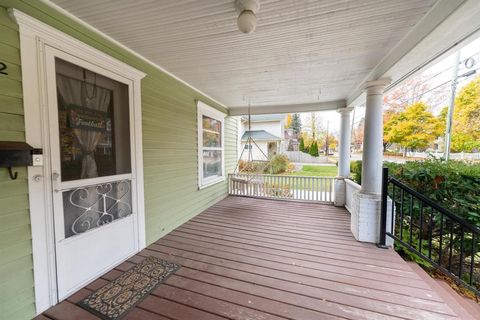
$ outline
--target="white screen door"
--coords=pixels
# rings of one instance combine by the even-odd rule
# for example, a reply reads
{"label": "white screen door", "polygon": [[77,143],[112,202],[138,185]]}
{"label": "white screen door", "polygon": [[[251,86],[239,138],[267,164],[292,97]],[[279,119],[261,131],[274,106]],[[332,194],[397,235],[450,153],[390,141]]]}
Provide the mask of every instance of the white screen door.
{"label": "white screen door", "polygon": [[46,47],[46,72],[48,107],[48,118],[52,190],[58,299],[62,300],[107,270],[138,251],[137,201],[136,196],[134,156],[135,149],[133,124],[132,120],[133,114],[132,87],[129,81],[101,66],[98,66],[51,47]]}

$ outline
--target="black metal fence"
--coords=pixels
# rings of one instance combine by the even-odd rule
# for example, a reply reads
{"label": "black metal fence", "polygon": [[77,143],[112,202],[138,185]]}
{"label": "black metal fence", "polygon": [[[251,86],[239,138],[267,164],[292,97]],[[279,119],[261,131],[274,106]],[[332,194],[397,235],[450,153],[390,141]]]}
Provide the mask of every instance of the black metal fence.
{"label": "black metal fence", "polygon": [[[387,236],[392,238],[400,245],[424,260],[438,270],[474,291],[478,295],[480,295],[480,229],[476,226],[462,218],[457,216],[450,211],[418,192],[414,190],[388,174],[388,168],[383,168],[383,175],[381,218],[380,247],[385,245]],[[391,223],[387,227],[387,214],[392,216]],[[389,197],[392,201],[392,206],[387,206]]]}

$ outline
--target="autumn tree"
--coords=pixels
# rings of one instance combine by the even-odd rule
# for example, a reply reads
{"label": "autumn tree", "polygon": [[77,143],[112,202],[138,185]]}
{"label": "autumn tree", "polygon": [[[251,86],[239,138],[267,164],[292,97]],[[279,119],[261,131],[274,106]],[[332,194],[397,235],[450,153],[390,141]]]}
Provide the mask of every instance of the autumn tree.
{"label": "autumn tree", "polygon": [[427,147],[430,144],[438,137],[442,134],[442,125],[441,120],[435,117],[428,109],[427,105],[422,102],[416,102],[407,107],[403,112],[395,113],[385,125],[384,130],[384,139],[390,143],[397,143],[404,148],[404,155],[408,149],[413,150]]}
{"label": "autumn tree", "polygon": [[419,100],[418,95],[423,93],[428,89],[421,76],[410,78],[397,86],[387,94],[384,97],[384,105],[387,110],[392,110],[394,114],[405,110],[406,107],[413,104]]}
{"label": "autumn tree", "polygon": [[361,118],[355,128],[353,128],[352,135],[352,144],[353,144],[355,148],[359,148],[363,143],[364,132],[365,122],[365,118]]}
{"label": "autumn tree", "polygon": [[306,149],[312,142],[313,141],[311,136],[308,132],[304,131],[303,130],[300,134],[300,135],[303,140],[305,148]]}
{"label": "autumn tree", "polygon": [[303,147],[304,145],[303,152],[308,153],[309,153],[310,147],[314,140],[313,140],[311,135],[309,132],[303,131],[300,134],[300,144],[303,140]]}
{"label": "autumn tree", "polygon": [[480,77],[477,77],[461,89],[455,100],[455,105],[453,115],[452,142],[452,151],[457,152],[463,151],[470,152],[480,149]]}
{"label": "autumn tree", "polygon": [[328,137],[328,141],[329,149],[337,149],[338,145],[338,140],[336,136],[332,134],[331,133]]}
{"label": "autumn tree", "polygon": [[[427,105],[437,105],[444,99],[444,95],[440,94],[446,89],[443,87],[439,87],[432,91],[428,85],[428,75],[420,75],[410,78],[399,85],[384,96],[384,111],[383,115],[384,131],[388,130],[387,125],[394,116],[405,111],[406,108],[422,100]],[[383,145],[384,152],[386,152],[388,148],[393,142],[385,138],[388,136],[384,134]]]}
{"label": "autumn tree", "polygon": [[314,112],[312,112],[310,118],[310,122],[309,124],[313,141],[315,141],[317,136],[317,132],[318,126],[317,122],[316,113]]}
{"label": "autumn tree", "polygon": [[[383,128],[384,132],[388,131],[389,129],[387,126],[394,115],[395,115],[402,111],[396,111],[393,109],[388,109],[384,111],[383,116]],[[383,152],[387,152],[387,149],[391,146],[393,142],[388,140],[387,137],[389,137],[385,134],[384,133],[383,140]]]}
{"label": "autumn tree", "polygon": [[[334,135],[330,134],[329,133],[328,138],[324,137],[323,141],[322,148],[325,153],[325,155],[328,155],[329,151],[332,150],[336,149],[338,145],[338,140]],[[328,142],[328,149],[327,146],[327,140]]]}
{"label": "autumn tree", "polygon": [[[338,144],[338,141],[334,133],[330,132],[328,132],[325,130],[321,130],[319,133],[318,138],[319,150],[323,150],[323,151],[326,155],[330,149],[336,149]],[[327,141],[328,143],[328,148],[327,145]]]}
{"label": "autumn tree", "polygon": [[286,115],[285,120],[285,128],[291,128],[292,120],[292,113],[291,115],[290,113]]}
{"label": "autumn tree", "polygon": [[422,101],[431,106],[437,106],[445,97],[444,92],[446,88],[442,86],[432,89],[428,86],[429,75],[419,75],[410,78],[397,86],[384,96],[384,105],[385,109],[397,113],[405,110],[405,108],[419,101]]}

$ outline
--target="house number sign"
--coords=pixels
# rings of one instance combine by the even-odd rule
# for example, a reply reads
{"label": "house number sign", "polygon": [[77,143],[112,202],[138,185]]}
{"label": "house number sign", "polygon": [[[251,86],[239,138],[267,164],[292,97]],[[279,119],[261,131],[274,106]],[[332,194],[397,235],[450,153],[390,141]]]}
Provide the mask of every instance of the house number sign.
{"label": "house number sign", "polygon": [[0,63],[0,74],[7,75],[9,74],[6,72],[7,68],[7,65],[5,63],[1,62]]}

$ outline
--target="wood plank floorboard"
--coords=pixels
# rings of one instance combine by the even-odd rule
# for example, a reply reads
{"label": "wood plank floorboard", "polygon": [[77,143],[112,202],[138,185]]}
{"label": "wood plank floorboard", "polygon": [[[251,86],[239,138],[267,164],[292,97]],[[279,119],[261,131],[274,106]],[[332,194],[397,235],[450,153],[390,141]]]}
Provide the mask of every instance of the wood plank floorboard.
{"label": "wood plank floorboard", "polygon": [[124,320],[193,320],[242,319],[273,320],[290,319],[294,320],[349,319],[459,319],[432,288],[395,251],[379,249],[374,245],[355,241],[350,231],[350,216],[346,210],[329,205],[256,199],[240,197],[227,197],[89,284],[38,317],[38,320],[99,319],[75,304],[148,257],[153,256],[180,264],[181,268],[124,316]]}
{"label": "wood plank floorboard", "polygon": [[264,249],[255,246],[245,245],[240,245],[234,242],[224,241],[221,245],[219,241],[209,241],[196,237],[192,238],[187,236],[173,234],[165,237],[165,240],[187,244],[192,244],[217,250],[218,251],[226,251],[240,255],[264,260],[274,262],[278,262],[286,264],[314,270],[318,270],[353,276],[357,277],[394,283],[405,284],[412,280],[415,287],[420,277],[407,272],[402,273],[398,272],[398,278],[392,278],[386,268],[377,268],[365,267],[366,264],[344,261],[339,266],[339,260],[319,257],[312,257],[304,255],[272,249]]}
{"label": "wood plank floorboard", "polygon": [[[299,243],[310,243],[316,245],[320,242],[329,242],[347,244],[354,247],[367,248],[368,245],[360,243],[355,243],[354,239],[345,234],[319,232],[314,234],[310,233],[299,233],[289,229],[290,228],[275,228],[270,226],[269,228],[258,227],[247,222],[254,222],[252,219],[244,221],[246,223],[241,223],[225,222],[216,220],[208,220],[201,217],[197,217],[188,222],[188,224],[200,225],[215,229],[229,228],[231,231],[235,230],[240,234],[251,233],[268,237],[279,238],[291,238],[293,235]],[[288,230],[288,234],[284,232]]]}
{"label": "wood plank floorboard", "polygon": [[322,264],[285,257],[280,257],[262,252],[258,253],[250,250],[238,249],[233,247],[216,245],[217,244],[205,243],[198,241],[183,241],[185,240],[172,237],[165,237],[159,244],[192,252],[201,248],[203,254],[216,256],[216,257],[253,264],[260,265],[277,270],[281,270],[323,278],[329,278],[329,272],[336,278],[343,278],[346,280],[351,278],[366,279],[366,281],[379,281],[385,283],[408,285],[413,287],[428,288],[417,276],[415,279],[391,277],[391,275],[385,275],[376,273],[372,273],[362,270],[358,271],[354,269],[346,269],[338,266]]}
{"label": "wood plank floorboard", "polygon": [[[227,247],[231,247],[250,250],[255,252],[259,252],[273,254],[277,256],[293,258],[303,261],[316,262],[323,264],[330,265],[339,266],[339,260],[334,257],[331,258],[315,251],[302,249],[301,247],[293,248],[285,245],[267,244],[254,240],[234,238],[235,237],[216,236],[209,233],[190,233],[179,231],[174,231],[168,236],[175,239],[184,239],[193,240],[205,243],[222,244]],[[391,269],[353,261],[348,259],[341,259],[342,267],[361,270],[369,272],[375,272],[389,274],[391,273]],[[413,275],[409,272],[396,269],[398,277],[409,277],[420,278],[416,275]]]}
{"label": "wood plank floorboard", "polygon": [[[194,237],[198,235],[205,241],[219,241],[214,239],[219,239],[225,243],[250,243],[255,246],[259,251],[262,248],[276,248],[282,251],[289,252],[303,253],[313,258],[318,257],[329,258],[337,260],[355,262],[361,263],[365,265],[378,265],[378,267],[382,267],[386,266],[389,270],[393,269],[410,271],[411,270],[399,267],[398,262],[394,263],[393,259],[385,260],[385,256],[382,256],[382,252],[371,254],[367,251],[361,250],[344,250],[333,247],[322,246],[320,249],[318,245],[298,244],[292,244],[290,239],[278,239],[267,240],[263,237],[248,235],[242,236],[237,233],[231,234],[226,230],[223,232],[214,232],[207,229],[191,229],[186,227],[171,234],[186,237]],[[389,255],[386,251],[383,255]]]}
{"label": "wood plank floorboard", "polygon": [[[259,285],[288,292],[297,292],[305,296],[310,296],[314,298],[323,299],[330,298],[332,301],[336,299],[341,302],[349,301],[356,297],[366,297],[370,299],[388,302],[395,301],[395,304],[410,306],[414,303],[421,301],[421,306],[425,306],[425,308],[439,308],[443,310],[442,304],[436,301],[420,300],[419,299],[387,292],[379,292],[374,290],[358,288],[351,286],[339,286],[335,283],[327,282],[322,283],[323,287],[316,287],[309,284],[303,284],[284,277],[276,277],[270,274],[262,275],[256,274],[249,271],[245,271],[198,262],[171,256],[155,251],[147,254],[163,258],[168,258],[185,266],[178,273],[182,275],[187,272],[186,267],[205,273],[200,280],[205,281],[213,274],[218,281],[218,275],[222,278],[228,278],[230,285],[234,279],[243,282],[255,284],[257,289]],[[250,284],[246,286],[250,289]]]}
{"label": "wood plank floorboard", "polygon": [[[340,283],[336,281],[320,279],[314,277],[281,271],[273,269],[258,267],[246,264],[242,265],[233,263],[225,263],[223,266],[230,269],[239,269],[243,267],[243,270],[250,274],[254,273],[261,274],[266,277],[274,277],[275,279],[274,284],[279,285],[283,288],[283,279],[288,279],[289,282],[305,283],[314,286],[320,297],[326,297],[339,303],[347,303],[346,301],[351,304],[355,299],[363,297],[350,294],[342,295],[340,296],[330,290],[322,290],[324,286],[329,286],[332,288],[339,288],[336,290],[342,290],[346,286],[358,292],[367,291],[367,287],[363,287],[355,285],[349,287],[347,282]],[[402,291],[400,290],[407,287],[389,285],[377,283],[370,286],[380,288],[386,293],[390,290]],[[417,296],[422,296],[427,299],[429,292],[423,289],[416,289],[415,291],[411,290]],[[221,265],[224,260],[220,259],[216,261],[211,257],[207,257],[214,265]],[[169,252],[164,252],[166,257],[173,252]],[[431,315],[424,319],[432,319]],[[185,257],[189,257],[188,253],[183,255]],[[188,264],[188,262],[184,260],[184,264]],[[303,290],[299,290],[300,294]],[[418,313],[417,309],[414,313]],[[370,301],[363,301],[364,303]]]}
{"label": "wood plank floorboard", "polygon": [[[370,258],[375,258],[382,260],[390,261],[393,259],[388,259],[389,252],[383,254],[380,252],[376,253],[372,253],[370,248],[351,246],[347,244],[343,244],[339,241],[331,240],[327,240],[321,241],[322,246],[320,247],[318,242],[307,241],[303,241],[297,238],[295,242],[291,242],[291,238],[284,238],[280,236],[269,235],[264,233],[260,235],[256,232],[237,232],[233,233],[227,228],[214,228],[207,226],[196,225],[190,222],[186,223],[188,224],[183,225],[181,230],[177,229],[177,231],[194,233],[197,232],[204,232],[213,236],[219,235],[228,237],[232,239],[238,239],[242,240],[246,239],[269,245],[279,245],[286,248],[295,248],[295,250],[302,249],[309,250],[310,253],[317,252],[331,252],[338,255],[357,256],[366,256]],[[400,257],[391,257],[395,259]]]}

